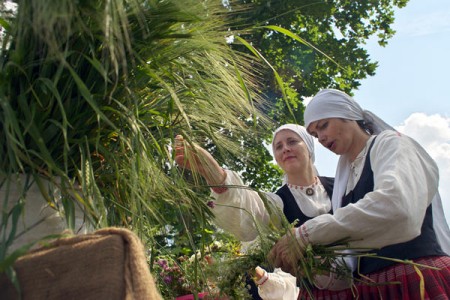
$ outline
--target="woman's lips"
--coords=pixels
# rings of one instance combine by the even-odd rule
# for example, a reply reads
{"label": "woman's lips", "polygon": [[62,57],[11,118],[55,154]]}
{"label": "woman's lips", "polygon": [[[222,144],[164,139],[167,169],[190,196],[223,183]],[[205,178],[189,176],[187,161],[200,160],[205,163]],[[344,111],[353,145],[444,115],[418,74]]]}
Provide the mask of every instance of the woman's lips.
{"label": "woman's lips", "polygon": [[334,141],[332,142],[327,145],[327,148],[332,151],[334,150],[335,146],[336,145]]}
{"label": "woman's lips", "polygon": [[285,157],[283,161],[285,162],[285,161],[295,158],[295,156],[287,156],[289,157]]}

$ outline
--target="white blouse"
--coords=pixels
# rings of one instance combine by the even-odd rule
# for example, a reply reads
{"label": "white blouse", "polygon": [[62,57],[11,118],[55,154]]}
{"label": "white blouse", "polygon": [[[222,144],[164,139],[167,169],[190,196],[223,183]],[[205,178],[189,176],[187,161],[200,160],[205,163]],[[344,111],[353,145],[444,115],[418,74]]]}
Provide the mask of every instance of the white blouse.
{"label": "white blouse", "polygon": [[[304,227],[310,242],[314,244],[328,244],[341,239],[350,238],[352,247],[379,248],[389,245],[408,241],[419,235],[427,207],[433,201],[433,220],[438,238],[445,251],[449,241],[449,231],[443,213],[440,199],[435,197],[438,193],[438,181],[439,177],[437,165],[422,147],[412,139],[395,131],[384,131],[376,138],[370,153],[370,159],[374,177],[374,190],[368,193],[356,203],[335,210],[333,215],[321,215],[304,223]],[[372,136],[360,154],[360,158],[355,160],[351,167],[350,177],[347,186],[347,191],[354,188],[361,174],[368,148],[373,139]]]}
{"label": "white blouse", "polygon": [[[211,193],[215,200],[215,206],[212,210],[215,216],[215,223],[221,228],[233,234],[241,241],[251,241],[258,237],[257,224],[268,224],[270,218],[266,209],[263,201],[258,193],[244,185],[239,175],[235,172],[226,170],[227,176],[224,185],[229,187],[227,191],[221,194]],[[314,186],[315,192],[313,196],[307,196],[304,190],[289,187],[297,204],[303,213],[309,217],[314,217],[329,212],[331,208],[331,202],[323,186],[320,183]],[[273,193],[265,192],[266,198],[282,211],[284,206],[282,200],[277,194]]]}
{"label": "white blouse", "polygon": [[[258,224],[268,224],[270,217],[277,217],[275,216],[269,216],[263,201],[257,192],[246,187],[237,173],[226,169],[227,175],[224,185],[228,186],[228,190],[222,194],[212,193],[216,204],[212,210],[215,216],[215,222],[217,226],[233,234],[240,240],[244,242],[244,246],[252,246],[252,242],[256,240],[258,236]],[[323,185],[319,182],[314,188],[314,194],[311,196],[306,195],[305,191],[294,187],[289,187],[297,204],[303,213],[309,217],[315,217],[330,211],[331,207],[331,202]],[[269,278],[273,279],[277,284],[267,284],[260,292],[266,296],[270,295],[269,299],[276,300],[292,299],[292,293],[298,295],[298,290],[295,285],[291,285],[291,275],[279,270],[274,273],[269,273]],[[351,278],[338,278],[334,273],[330,273],[330,276],[324,275],[314,277],[314,283],[318,289],[323,289],[340,290],[349,288],[353,282]],[[266,200],[269,201],[282,211],[284,206],[282,199],[277,194],[265,192]],[[281,283],[284,288],[281,290]]]}
{"label": "white blouse", "polygon": [[[237,173],[227,170],[227,176],[225,180],[224,185],[228,186],[228,190],[221,194],[212,193],[216,204],[212,210],[215,216],[215,222],[220,228],[233,234],[240,240],[249,243],[244,243],[244,247],[248,246],[251,247],[252,243],[257,240],[259,232],[258,231],[259,224],[268,224],[270,217],[266,209],[263,201],[257,192],[246,187]],[[331,208],[331,202],[323,185],[319,182],[314,188],[314,194],[311,196],[306,195],[305,190],[293,187],[288,187],[301,211],[308,217],[315,217],[329,212]],[[269,278],[273,279],[277,284],[268,284],[263,288],[260,287],[260,293],[272,300],[276,300],[293,299],[292,294],[298,295],[298,290],[296,286],[291,284],[290,275],[279,270],[274,273],[269,273]],[[318,289],[323,289],[340,290],[349,288],[354,281],[350,278],[337,278],[334,273],[330,273],[330,276],[323,275],[314,277],[314,283]],[[283,211],[283,201],[276,193],[265,193],[267,201],[271,201],[278,208]],[[284,288],[280,288],[281,283]]]}

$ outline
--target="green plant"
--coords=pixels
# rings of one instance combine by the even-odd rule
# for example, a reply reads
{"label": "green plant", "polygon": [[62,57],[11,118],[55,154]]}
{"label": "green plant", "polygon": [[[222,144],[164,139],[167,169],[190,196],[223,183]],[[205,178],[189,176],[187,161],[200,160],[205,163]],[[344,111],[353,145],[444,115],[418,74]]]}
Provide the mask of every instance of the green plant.
{"label": "green plant", "polygon": [[[261,98],[260,73],[261,64],[229,43],[231,36],[242,36],[247,30],[229,30],[244,9],[234,4],[232,11],[220,2],[185,0],[64,0],[14,1],[0,0],[0,23],[3,28],[0,52],[0,176],[7,180],[20,173],[27,173],[38,183],[48,180],[59,187],[61,197],[56,198],[42,189],[43,196],[57,209],[64,210],[69,225],[73,215],[73,206],[81,206],[90,224],[96,228],[108,226],[125,226],[137,232],[150,249],[151,261],[166,256],[173,258],[200,252],[210,243],[212,215],[207,205],[209,189],[202,180],[177,169],[170,150],[175,134],[182,133],[190,141],[210,145],[217,157],[225,158],[227,153],[240,154],[242,137],[261,133],[271,124],[260,110],[265,104]],[[5,210],[3,204],[0,224],[4,224],[20,215],[21,203],[11,211]],[[2,245],[8,246],[17,234],[2,225],[0,234]],[[0,257],[3,270],[11,270],[16,255],[9,257],[5,246]],[[202,277],[194,277],[193,282],[200,286]],[[226,255],[236,256],[231,252],[222,252],[224,263]],[[11,3],[15,4],[13,11],[5,8]]]}
{"label": "green plant", "polygon": [[[251,57],[232,48],[225,39],[232,34],[229,30],[230,15],[240,10],[229,11],[220,3],[178,0],[162,1],[133,0],[53,1],[1,0],[0,4],[2,32],[0,54],[0,176],[8,179],[20,173],[30,174],[37,183],[47,179],[60,188],[62,204],[42,189],[43,196],[57,209],[63,207],[66,219],[71,220],[74,205],[81,207],[92,227],[123,226],[133,229],[157,253],[170,225],[185,247],[195,251],[211,216],[206,205],[206,187],[200,184],[193,188],[182,173],[174,166],[170,146],[176,133],[182,132],[193,140],[201,142],[213,141],[218,152],[239,151],[239,142],[222,135],[224,131],[242,133],[264,127],[269,122],[258,109],[262,101],[258,94],[257,65],[251,65]],[[3,210],[0,224],[17,215]],[[13,237],[2,227],[2,242]],[[14,259],[2,259],[6,268],[11,268]],[[5,9],[10,4],[14,4],[14,10]],[[255,120],[250,126],[243,120]],[[195,236],[187,229],[194,228]]]}
{"label": "green plant", "polygon": [[[221,290],[221,280],[220,271],[223,265],[233,257],[240,256],[240,242],[228,235],[224,234],[212,234],[216,239],[202,248],[191,254],[177,254],[172,251],[158,255],[152,263],[154,273],[162,295],[167,299],[171,299],[181,295],[195,294],[202,292],[212,297],[225,296],[229,296]],[[238,290],[240,290],[241,297],[238,299],[244,299],[244,297],[249,295],[242,282],[241,287],[235,286],[230,286],[229,291],[233,290],[233,296],[236,296]]]}

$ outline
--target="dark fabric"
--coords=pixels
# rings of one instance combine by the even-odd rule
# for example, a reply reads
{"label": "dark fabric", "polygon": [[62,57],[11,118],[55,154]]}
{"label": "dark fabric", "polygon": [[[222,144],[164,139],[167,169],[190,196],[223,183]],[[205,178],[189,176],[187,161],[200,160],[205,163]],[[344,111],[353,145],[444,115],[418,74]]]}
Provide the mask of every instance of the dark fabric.
{"label": "dark fabric", "polygon": [[[300,221],[295,225],[298,227],[311,218],[303,214],[296,202],[294,197],[291,192],[288,186],[284,185],[275,193],[282,199],[284,207],[283,212],[290,224],[297,219]],[[318,177],[325,189],[330,199],[331,199],[334,182],[334,178],[328,177],[322,177],[320,176]]]}
{"label": "dark fabric", "polygon": [[[246,274],[246,286],[253,300],[263,300],[259,295],[257,285],[251,275]],[[265,268],[268,272],[271,269]]]}
{"label": "dark fabric", "polygon": [[[421,229],[421,233],[418,237],[406,242],[388,246],[382,248],[373,252],[376,256],[400,259],[414,259],[433,255],[438,256],[445,255],[438,242],[433,228],[432,205],[428,206]],[[374,182],[370,159],[370,154],[375,138],[369,147],[362,173],[358,182],[353,190],[343,197],[342,205],[343,207],[351,203],[355,203],[364,197],[368,193],[374,190]],[[395,264],[392,260],[383,259],[371,257],[361,257],[359,264],[359,274],[368,274],[379,270],[385,267]]]}
{"label": "dark fabric", "polygon": [[334,184],[334,177],[332,177],[318,176],[318,177],[325,189],[330,199],[332,199],[333,190]]}
{"label": "dark fabric", "polygon": [[[311,218],[303,214],[303,213],[298,206],[288,186],[284,185],[275,193],[282,199],[284,207],[283,212],[290,224],[291,223],[298,219],[300,221],[295,225],[298,227]],[[331,199],[333,190],[334,178],[330,177],[322,177],[320,176],[318,177],[325,189],[330,199]],[[252,299],[257,300],[261,299],[258,293],[257,287],[252,279],[247,278],[246,283],[249,288],[249,292],[252,296]],[[265,268],[269,272],[273,271],[269,268]]]}
{"label": "dark fabric", "polygon": [[[389,246],[382,248],[375,252],[377,256],[404,259],[414,259],[426,256],[442,256],[446,255],[442,250],[438,242],[433,227],[432,209],[431,204],[427,209],[426,215],[421,230],[421,234],[417,237],[410,241]],[[360,274],[368,274],[395,263],[389,260],[369,257],[362,257],[360,263]]]}
{"label": "dark fabric", "polygon": [[373,191],[374,187],[373,172],[371,166],[370,157],[370,153],[374,143],[376,139],[376,136],[369,147],[363,169],[359,180],[353,190],[352,190],[342,198],[342,203],[341,207],[344,207],[350,203],[356,203],[359,199],[363,198],[366,193]]}
{"label": "dark fabric", "polygon": [[[33,251],[17,260],[14,266],[20,286],[23,300],[68,300],[72,299],[97,300],[119,300],[162,299],[150,273],[143,245],[137,236],[129,230],[115,228],[106,228],[91,234],[59,239],[47,246]],[[15,289],[3,273],[0,277],[0,299],[7,299],[11,300],[20,299]]]}

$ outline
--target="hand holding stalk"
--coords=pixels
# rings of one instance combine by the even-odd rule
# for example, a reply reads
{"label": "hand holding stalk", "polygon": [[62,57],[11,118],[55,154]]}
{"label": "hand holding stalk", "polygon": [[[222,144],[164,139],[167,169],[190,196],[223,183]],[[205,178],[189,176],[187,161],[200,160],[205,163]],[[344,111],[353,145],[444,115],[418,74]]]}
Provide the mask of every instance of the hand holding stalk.
{"label": "hand holding stalk", "polygon": [[175,139],[175,161],[179,166],[200,174],[205,179],[210,186],[219,185],[223,183],[226,177],[226,173],[218,163],[212,156],[211,154],[201,147],[196,144],[188,144],[181,135],[177,135]]}
{"label": "hand holding stalk", "polygon": [[268,260],[272,263],[274,267],[280,268],[285,272],[287,272],[295,276],[298,276],[297,272],[299,268],[298,263],[304,258],[304,254],[306,245],[301,238],[297,238],[294,231],[298,228],[293,228],[285,234],[273,247],[270,251],[268,255]]}

